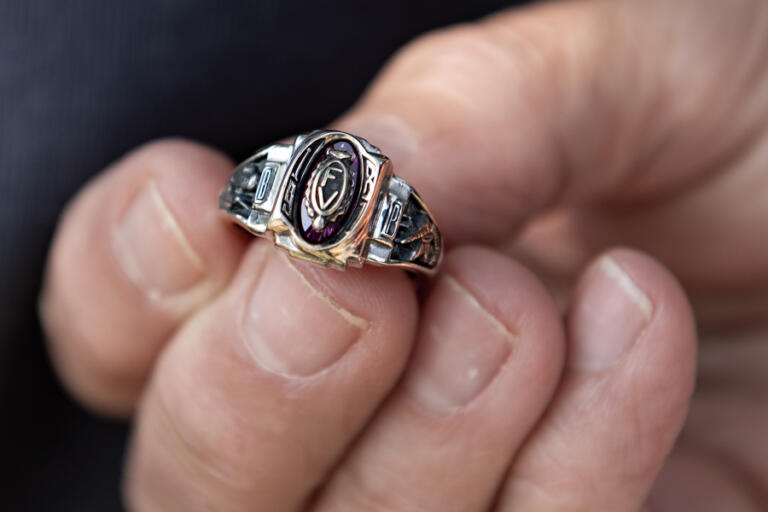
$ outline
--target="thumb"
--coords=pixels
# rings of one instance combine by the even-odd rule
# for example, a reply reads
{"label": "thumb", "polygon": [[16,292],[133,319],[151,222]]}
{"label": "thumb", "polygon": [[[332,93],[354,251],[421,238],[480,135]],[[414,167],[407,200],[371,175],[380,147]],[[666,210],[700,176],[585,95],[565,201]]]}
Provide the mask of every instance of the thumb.
{"label": "thumb", "polygon": [[555,201],[567,181],[561,152],[562,120],[567,94],[579,94],[571,86],[583,87],[590,74],[595,53],[592,48],[593,11],[601,7],[584,3],[560,3],[536,8],[504,12],[473,24],[452,27],[422,37],[402,49],[381,73],[358,104],[335,125],[341,129],[367,138],[392,159],[396,173],[404,177],[418,190],[435,215],[446,238],[452,242],[494,242],[509,234],[524,219]]}
{"label": "thumb", "polygon": [[[731,36],[721,43],[737,47],[747,21],[709,1],[705,10],[698,1],[649,2],[582,0],[554,2],[505,11],[472,24],[457,26],[426,35],[402,49],[379,75],[359,103],[336,124],[341,129],[366,137],[392,158],[395,172],[413,184],[433,212],[447,240],[452,244],[470,242],[496,243],[510,236],[522,222],[555,203],[615,199],[625,206],[632,201],[642,202],[680,187],[733,152],[734,141],[753,131],[756,115],[737,115],[736,103],[750,92],[734,85],[732,95],[719,86],[725,73],[738,84],[747,84],[749,65],[714,57],[711,34],[726,30]],[[740,8],[738,16],[747,17],[752,11]],[[718,108],[713,108],[713,97],[719,98]]]}

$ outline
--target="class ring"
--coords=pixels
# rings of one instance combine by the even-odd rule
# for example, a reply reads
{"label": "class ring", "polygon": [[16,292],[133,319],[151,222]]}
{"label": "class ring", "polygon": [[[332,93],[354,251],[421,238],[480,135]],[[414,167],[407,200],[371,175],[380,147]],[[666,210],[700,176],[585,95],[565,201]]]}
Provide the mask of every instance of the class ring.
{"label": "class ring", "polygon": [[412,271],[433,273],[441,261],[443,241],[434,219],[418,194],[405,180],[393,174],[391,161],[365,139],[340,131],[317,130],[294,138],[292,143],[271,145],[263,148],[237,166],[219,198],[219,208],[251,234],[272,238],[276,246],[285,250],[294,257],[324,266],[342,269],[367,263],[378,265],[399,267]]}

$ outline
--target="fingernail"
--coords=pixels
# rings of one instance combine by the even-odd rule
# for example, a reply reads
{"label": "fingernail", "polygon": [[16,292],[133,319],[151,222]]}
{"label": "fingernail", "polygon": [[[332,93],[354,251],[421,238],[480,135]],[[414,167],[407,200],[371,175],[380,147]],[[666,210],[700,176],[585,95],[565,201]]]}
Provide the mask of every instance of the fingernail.
{"label": "fingernail", "polygon": [[189,242],[176,218],[163,198],[155,181],[149,181],[137,194],[116,225],[112,235],[112,244],[117,261],[126,276],[152,300],[158,300],[181,293],[199,282],[205,276],[205,266],[202,259]]}
{"label": "fingernail", "polygon": [[400,169],[419,149],[419,139],[413,129],[398,117],[391,114],[377,114],[367,113],[358,115],[354,114],[340,123],[340,129],[364,138],[373,145],[380,148],[382,152]]}
{"label": "fingernail", "polygon": [[420,340],[406,385],[414,398],[429,409],[439,411],[452,411],[467,405],[483,392],[501,370],[512,351],[514,337],[510,331],[479,302],[468,290],[452,277],[444,275],[436,285],[426,309]]}
{"label": "fingernail", "polygon": [[368,322],[343,308],[335,301],[317,288],[307,276],[285,257],[270,251],[260,276],[254,288],[245,314],[243,334],[248,350],[261,367],[273,373],[287,377],[308,377],[319,373],[341,359],[368,327]]}
{"label": "fingernail", "polygon": [[584,279],[585,286],[583,293],[577,295],[569,327],[572,341],[570,359],[570,365],[577,369],[596,372],[608,368],[629,351],[646,327],[651,317],[653,306],[648,297],[613,259],[606,256],[599,260],[588,272]]}

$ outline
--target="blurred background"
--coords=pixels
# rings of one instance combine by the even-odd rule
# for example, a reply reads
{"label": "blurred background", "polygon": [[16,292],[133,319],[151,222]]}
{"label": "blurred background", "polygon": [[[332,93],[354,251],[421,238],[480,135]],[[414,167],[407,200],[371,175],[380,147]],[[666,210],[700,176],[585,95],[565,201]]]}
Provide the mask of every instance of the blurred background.
{"label": "blurred background", "polygon": [[390,55],[410,39],[430,29],[476,18],[515,3],[498,0],[449,1],[387,0],[383,2],[344,0],[313,2],[171,0],[119,2],[60,0],[0,0],[0,465],[0,511],[119,511],[119,485],[123,452],[130,426],[95,418],[78,407],[62,392],[47,362],[35,309],[47,248],[62,206],[87,179],[136,145],[168,134],[189,137],[220,148],[238,160],[277,138],[325,125],[351,105]]}

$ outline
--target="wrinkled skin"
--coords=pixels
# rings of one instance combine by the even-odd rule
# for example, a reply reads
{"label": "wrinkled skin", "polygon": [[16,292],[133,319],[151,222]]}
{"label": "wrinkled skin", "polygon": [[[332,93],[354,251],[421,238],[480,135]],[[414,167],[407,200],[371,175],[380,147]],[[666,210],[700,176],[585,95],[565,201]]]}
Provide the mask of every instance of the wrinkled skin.
{"label": "wrinkled skin", "polygon": [[[223,155],[196,143],[166,139],[135,150],[86,187],[65,212],[52,251],[40,308],[62,383],[87,407],[100,413],[135,418],[136,427],[126,471],[125,499],[134,510],[295,510],[756,511],[768,508],[768,192],[768,4],[760,0],[584,1],[545,3],[426,35],[401,50],[380,74],[357,105],[333,126],[367,137],[392,157],[397,173],[412,182],[431,207],[450,246],[440,275],[418,303],[411,282],[397,271],[368,267],[341,273],[288,263],[264,242],[252,242],[216,214],[213,198],[233,165]],[[134,227],[154,224],[165,228],[136,235]]]}

